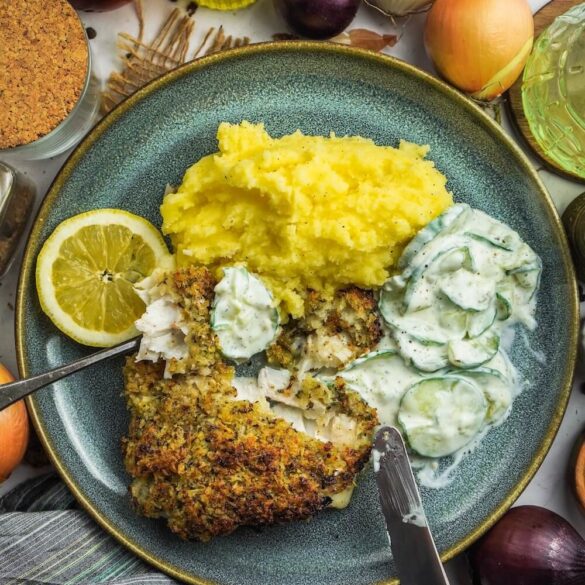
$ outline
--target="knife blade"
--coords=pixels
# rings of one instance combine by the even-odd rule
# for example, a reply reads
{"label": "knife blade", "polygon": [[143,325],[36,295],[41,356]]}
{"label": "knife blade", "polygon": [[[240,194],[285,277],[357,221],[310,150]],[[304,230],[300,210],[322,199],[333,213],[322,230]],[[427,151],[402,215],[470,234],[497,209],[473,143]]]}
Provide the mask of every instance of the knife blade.
{"label": "knife blade", "polygon": [[396,564],[401,585],[450,585],[441,562],[429,528],[404,442],[398,430],[392,427],[381,427],[376,434],[373,449],[374,468],[382,511],[384,516],[394,560]]}

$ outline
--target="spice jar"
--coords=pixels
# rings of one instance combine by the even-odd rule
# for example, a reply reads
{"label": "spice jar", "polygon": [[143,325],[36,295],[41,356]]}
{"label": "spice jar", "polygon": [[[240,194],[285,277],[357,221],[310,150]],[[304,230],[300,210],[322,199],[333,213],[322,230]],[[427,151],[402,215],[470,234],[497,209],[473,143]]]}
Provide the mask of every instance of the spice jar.
{"label": "spice jar", "polygon": [[0,154],[18,154],[23,159],[41,159],[56,155],[73,146],[91,127],[97,118],[99,107],[99,86],[91,71],[91,55],[85,30],[74,9],[66,0],[12,0],[0,2],[0,102]]}
{"label": "spice jar", "polygon": [[36,193],[36,189],[32,181],[5,163],[0,162],[0,278],[6,273],[14,256],[19,241],[23,233],[32,209]]}

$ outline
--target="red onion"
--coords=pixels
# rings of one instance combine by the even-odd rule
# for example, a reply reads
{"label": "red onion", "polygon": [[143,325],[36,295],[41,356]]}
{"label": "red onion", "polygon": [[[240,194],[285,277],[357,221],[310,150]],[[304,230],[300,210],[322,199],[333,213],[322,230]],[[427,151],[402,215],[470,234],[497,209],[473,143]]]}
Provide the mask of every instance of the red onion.
{"label": "red onion", "polygon": [[585,585],[585,542],[573,527],[564,519],[556,513],[537,506],[522,506],[511,509],[471,550],[469,556],[475,579],[479,585]]}
{"label": "red onion", "polygon": [[315,39],[325,39],[330,38],[342,32],[351,22],[355,16],[361,0],[273,0],[276,8],[293,31],[302,36]]}

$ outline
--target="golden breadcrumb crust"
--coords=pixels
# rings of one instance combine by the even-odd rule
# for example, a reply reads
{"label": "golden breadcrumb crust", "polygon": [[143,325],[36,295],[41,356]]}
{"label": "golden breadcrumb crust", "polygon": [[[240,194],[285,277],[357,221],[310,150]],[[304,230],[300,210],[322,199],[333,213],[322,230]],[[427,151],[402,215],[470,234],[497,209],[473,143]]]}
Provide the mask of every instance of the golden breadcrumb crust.
{"label": "golden breadcrumb crust", "polygon": [[347,364],[359,356],[373,349],[382,336],[382,328],[373,292],[355,287],[350,287],[337,292],[331,300],[312,290],[308,295],[305,304],[305,317],[299,320],[291,320],[285,325],[277,338],[266,351],[269,362],[291,370],[298,364],[304,347],[303,343],[307,336],[313,334],[319,337],[336,337],[343,341],[349,350],[341,365]]}
{"label": "golden breadcrumb crust", "polygon": [[209,270],[204,267],[190,267],[166,274],[162,283],[158,284],[162,293],[169,296],[180,308],[183,312],[189,331],[184,339],[190,354],[185,358],[168,360],[167,371],[170,375],[199,371],[203,368],[208,368],[222,361],[219,339],[210,326],[210,316],[215,286],[217,282]]}
{"label": "golden breadcrumb crust", "polygon": [[346,417],[353,422],[351,438],[339,443],[323,442],[295,430],[290,423],[273,415],[264,403],[239,400],[232,384],[234,369],[223,362],[217,338],[209,323],[215,280],[205,267],[191,267],[165,275],[161,290],[179,304],[189,325],[187,340],[190,355],[185,359],[172,361],[166,368],[175,374],[172,378],[164,378],[165,363],[136,362],[134,357],[128,358],[124,369],[126,402],[131,415],[128,435],[122,440],[125,466],[132,479],[130,492],[137,511],[148,517],[166,519],[171,530],[182,537],[206,541],[217,535],[228,534],[241,525],[261,525],[308,518],[329,505],[334,496],[352,486],[356,475],[368,459],[372,433],[378,421],[375,409],[368,406],[355,392],[345,389],[340,379],[330,386],[308,377],[300,387],[296,399],[304,410]]}
{"label": "golden breadcrumb crust", "polygon": [[230,533],[241,525],[261,525],[306,519],[329,505],[332,496],[352,486],[356,474],[369,458],[371,434],[378,422],[375,409],[371,408],[355,393],[344,389],[342,383],[335,384],[330,390],[327,407],[336,409],[358,421],[360,439],[356,445],[340,447],[329,442],[322,442],[297,431],[285,420],[277,418],[258,404],[236,399],[236,390],[231,386],[232,368],[219,363],[205,375],[180,375],[168,380],[162,377],[163,365],[135,361],[131,356],[125,365],[125,392],[131,418],[128,436],[122,441],[126,468],[132,477],[131,494],[137,510],[146,517],[165,517],[171,530],[186,539],[193,538],[206,541],[217,535]]}

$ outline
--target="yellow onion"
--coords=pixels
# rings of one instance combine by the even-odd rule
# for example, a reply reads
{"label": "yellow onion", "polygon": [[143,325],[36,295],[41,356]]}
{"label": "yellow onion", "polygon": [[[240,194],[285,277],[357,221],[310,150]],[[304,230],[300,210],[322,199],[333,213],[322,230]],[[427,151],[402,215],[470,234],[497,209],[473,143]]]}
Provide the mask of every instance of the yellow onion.
{"label": "yellow onion", "polygon": [[429,12],[425,27],[425,47],[439,74],[452,84],[476,99],[486,101],[493,99],[508,89],[519,76],[531,51],[534,34],[534,25],[531,10],[527,0],[436,0]]}

